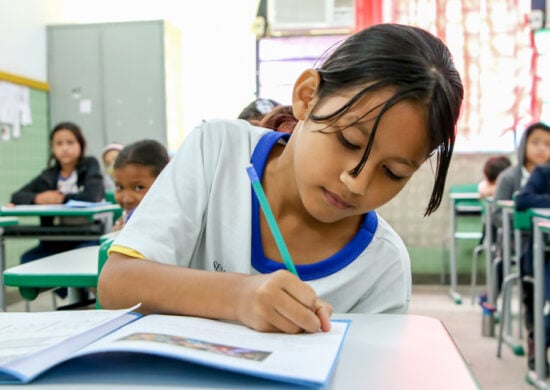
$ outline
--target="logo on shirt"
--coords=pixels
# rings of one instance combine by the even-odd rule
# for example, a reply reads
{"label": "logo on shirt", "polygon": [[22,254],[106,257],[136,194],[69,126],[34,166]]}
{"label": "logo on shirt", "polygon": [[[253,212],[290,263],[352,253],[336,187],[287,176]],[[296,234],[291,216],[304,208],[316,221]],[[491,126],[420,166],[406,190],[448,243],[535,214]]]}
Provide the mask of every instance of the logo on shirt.
{"label": "logo on shirt", "polygon": [[215,271],[220,272],[226,272],[226,271],[223,267],[218,261],[214,261],[213,263],[213,267]]}

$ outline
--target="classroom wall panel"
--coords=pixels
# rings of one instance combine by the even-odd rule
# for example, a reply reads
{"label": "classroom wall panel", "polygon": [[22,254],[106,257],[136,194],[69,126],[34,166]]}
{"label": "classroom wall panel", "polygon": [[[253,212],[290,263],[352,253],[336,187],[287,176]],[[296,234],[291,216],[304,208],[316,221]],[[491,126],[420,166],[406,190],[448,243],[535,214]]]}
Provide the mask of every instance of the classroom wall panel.
{"label": "classroom wall panel", "polygon": [[[49,154],[48,137],[49,132],[48,121],[48,92],[31,88],[30,95],[32,125],[21,127],[21,133],[19,138],[11,138],[7,140],[0,140],[0,204],[4,205],[9,202],[12,193],[35,176],[45,168]],[[37,240],[6,240],[6,263],[8,268],[19,264],[20,255],[27,249],[37,244]]]}
{"label": "classroom wall panel", "polygon": [[48,144],[48,135],[49,131],[48,120],[48,93],[45,91],[40,91],[31,89],[30,96],[32,119],[32,124],[29,126],[22,126],[20,137],[14,139],[12,135],[9,140],[0,140],[0,165],[2,168],[0,171],[0,199],[1,205],[9,202],[12,192],[38,174],[46,165],[49,151]]}

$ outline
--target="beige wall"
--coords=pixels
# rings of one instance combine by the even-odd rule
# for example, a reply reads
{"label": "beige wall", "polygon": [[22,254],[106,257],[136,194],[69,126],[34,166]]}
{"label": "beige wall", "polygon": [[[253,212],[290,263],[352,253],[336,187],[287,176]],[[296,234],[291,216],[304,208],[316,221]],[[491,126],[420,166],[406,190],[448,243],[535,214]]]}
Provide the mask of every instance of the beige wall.
{"label": "beige wall", "polygon": [[482,170],[485,160],[493,154],[473,154],[455,154],[450,167],[446,187],[446,192],[440,207],[435,213],[428,217],[423,217],[433,186],[435,165],[432,167],[427,163],[423,165],[400,194],[389,203],[379,210],[380,214],[386,219],[401,236],[408,247],[440,247],[443,239],[449,235],[449,210],[448,189],[450,185],[478,182],[483,178]]}

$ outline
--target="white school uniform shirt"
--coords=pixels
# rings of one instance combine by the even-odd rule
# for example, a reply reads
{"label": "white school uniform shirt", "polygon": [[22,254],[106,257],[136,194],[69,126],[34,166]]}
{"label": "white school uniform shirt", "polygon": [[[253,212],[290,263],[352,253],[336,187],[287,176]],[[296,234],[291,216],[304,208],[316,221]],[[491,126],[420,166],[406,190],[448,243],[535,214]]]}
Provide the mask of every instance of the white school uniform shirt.
{"label": "white school uniform shirt", "polygon": [[[267,259],[263,254],[259,229],[259,208],[245,168],[252,162],[261,178],[268,153],[276,142],[285,142],[289,135],[253,126],[242,120],[215,120],[202,123],[189,134],[174,157],[161,173],[113,244],[137,251],[146,258],[168,264],[220,272],[236,272],[250,274],[267,273],[284,268],[284,264]],[[312,286],[318,296],[331,304],[335,312],[384,313],[407,313],[411,289],[410,259],[404,244],[395,231],[375,211],[366,214],[362,228],[347,246],[329,258],[314,264],[296,266],[300,278]]]}

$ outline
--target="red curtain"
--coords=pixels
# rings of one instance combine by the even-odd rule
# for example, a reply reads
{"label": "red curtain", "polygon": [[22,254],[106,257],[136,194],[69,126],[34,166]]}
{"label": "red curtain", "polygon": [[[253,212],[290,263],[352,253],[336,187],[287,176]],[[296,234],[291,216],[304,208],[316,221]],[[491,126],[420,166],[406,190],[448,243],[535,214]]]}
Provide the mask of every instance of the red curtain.
{"label": "red curtain", "polygon": [[[530,2],[526,0],[386,0],[383,5],[379,0],[356,0],[356,11],[363,14],[356,16],[358,29],[382,21],[414,25],[427,29],[442,39],[451,50],[465,86],[465,97],[458,130],[457,150],[471,151],[486,150],[510,150],[515,147],[515,129],[521,130],[534,120],[538,120],[540,109],[536,95],[536,54],[526,16],[529,10]],[[378,10],[383,16],[382,20],[376,18]]]}

